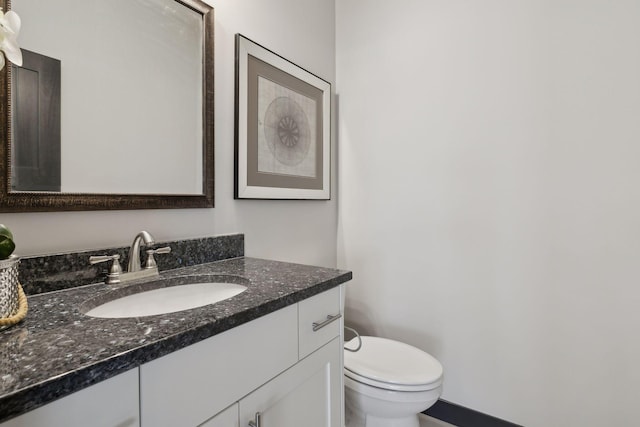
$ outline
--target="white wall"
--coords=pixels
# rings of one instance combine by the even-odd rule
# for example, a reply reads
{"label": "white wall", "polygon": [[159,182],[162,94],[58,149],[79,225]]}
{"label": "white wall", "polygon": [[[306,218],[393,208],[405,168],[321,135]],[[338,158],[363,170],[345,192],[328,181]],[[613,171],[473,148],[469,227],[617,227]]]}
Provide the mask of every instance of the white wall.
{"label": "white wall", "polygon": [[337,93],[339,106],[340,184],[339,266],[354,270],[354,281],[347,288],[347,321],[367,332],[403,340],[433,353],[445,366],[444,399],[527,426],[628,426],[637,424],[636,406],[640,390],[640,190],[640,25],[640,2],[600,0],[402,0],[397,2],[337,1]]}
{"label": "white wall", "polygon": [[[145,228],[159,240],[166,240],[242,232],[246,233],[246,254],[252,256],[329,266],[336,266],[336,246],[337,208],[335,193],[331,201],[233,201],[234,89],[234,36],[238,31],[259,42],[332,83],[335,79],[335,36],[334,3],[321,0],[209,0],[215,8],[216,23],[215,34],[215,197],[216,207],[212,209],[37,213],[22,213],[0,214],[0,221],[11,228],[16,239],[17,254],[30,255],[117,245],[128,245],[137,231]],[[139,177],[152,176],[162,172],[140,168]]]}

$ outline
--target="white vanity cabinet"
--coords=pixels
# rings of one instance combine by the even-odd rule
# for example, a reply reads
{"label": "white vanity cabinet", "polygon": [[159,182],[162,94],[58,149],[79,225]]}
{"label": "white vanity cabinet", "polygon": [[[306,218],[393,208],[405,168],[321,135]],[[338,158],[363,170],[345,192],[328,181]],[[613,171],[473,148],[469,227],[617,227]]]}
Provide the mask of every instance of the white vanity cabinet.
{"label": "white vanity cabinet", "polygon": [[0,424],[1,427],[247,427],[343,427],[342,388],[342,350],[341,287],[337,287],[191,345]]}
{"label": "white vanity cabinet", "polygon": [[[142,427],[248,427],[250,421],[257,427],[338,427],[342,425],[342,319],[334,316],[341,314],[340,286],[330,290],[153,361],[140,367],[141,417]],[[313,332],[313,322],[326,324]]]}
{"label": "white vanity cabinet", "polygon": [[139,409],[138,368],[136,368],[91,386],[0,424],[1,427],[140,427]]}

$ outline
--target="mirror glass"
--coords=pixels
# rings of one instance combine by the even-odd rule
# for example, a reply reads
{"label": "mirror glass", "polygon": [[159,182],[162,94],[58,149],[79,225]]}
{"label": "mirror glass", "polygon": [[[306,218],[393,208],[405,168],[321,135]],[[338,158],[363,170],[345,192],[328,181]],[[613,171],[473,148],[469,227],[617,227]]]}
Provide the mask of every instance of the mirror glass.
{"label": "mirror glass", "polygon": [[[200,199],[187,197],[191,202],[176,207],[162,204],[117,206],[118,200],[140,200],[163,196],[207,196],[212,207],[213,189],[213,13],[212,8],[198,0],[60,0],[53,2],[38,0],[12,1],[11,8],[21,17],[22,25],[18,39],[24,58],[23,67],[13,66],[5,79],[10,89],[6,102],[10,104],[7,121],[10,143],[4,150],[9,171],[4,178],[2,209],[11,195],[37,200],[36,193],[48,198],[45,204],[63,202],[56,194],[119,196],[109,199],[117,205],[104,205],[100,208],[188,207],[205,207]],[[74,207],[59,206],[63,210],[85,210]]]}
{"label": "mirror glass", "polygon": [[[60,71],[58,79],[40,79],[40,93],[59,89],[60,164],[50,166],[60,170],[59,191],[77,193],[123,193],[202,194],[202,80],[203,24],[201,16],[182,4],[172,0],[110,0],[92,1],[60,0],[53,2],[38,0],[13,1],[13,10],[19,14],[23,23],[19,39],[22,48],[58,62]],[[32,127],[45,107],[32,99],[39,98],[34,91],[13,90],[14,153],[19,154],[18,144],[29,147],[34,152],[32,139],[39,137],[38,132],[27,132],[17,136],[22,110],[36,110],[29,117]],[[13,157],[12,189],[23,191],[41,190],[37,187],[20,186],[20,174],[38,173],[31,155],[21,156],[29,167],[18,167],[19,155]],[[35,84],[40,70],[28,69],[42,62],[35,58],[13,73],[13,86],[22,79]],[[53,115],[44,113],[46,122]],[[20,97],[21,93],[27,93],[27,100]],[[21,103],[30,104],[23,109]]]}

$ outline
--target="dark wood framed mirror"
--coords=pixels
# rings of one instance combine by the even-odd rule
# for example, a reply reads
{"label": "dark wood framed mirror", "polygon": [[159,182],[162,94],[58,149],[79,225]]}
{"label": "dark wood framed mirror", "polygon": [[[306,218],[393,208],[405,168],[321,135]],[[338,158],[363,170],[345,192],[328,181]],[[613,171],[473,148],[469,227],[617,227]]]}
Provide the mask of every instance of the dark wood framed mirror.
{"label": "dark wood framed mirror", "polygon": [[[41,10],[44,4],[61,9],[61,18],[83,23],[78,29],[57,31],[62,39],[54,41],[51,49],[44,41],[54,38],[46,33],[34,32],[34,28],[46,28],[45,19],[51,21],[51,11],[42,9],[43,20],[29,12],[29,1],[15,2],[14,10],[21,16],[22,26],[18,41],[29,60],[18,69],[8,62],[0,74],[0,161],[3,167],[0,177],[0,212],[20,212],[190,208],[209,208],[214,206],[214,15],[213,8],[199,0],[104,0],[104,4],[97,2],[45,2],[34,0],[33,10]],[[44,94],[54,93],[61,90],[62,105],[45,112],[31,100],[45,98]],[[109,36],[108,43],[100,40],[85,41],[84,33],[100,33],[101,25]],[[100,9],[88,11],[87,20],[81,16],[84,3]],[[115,32],[124,44],[111,53]],[[11,10],[11,0],[0,0],[3,11]],[[116,24],[105,22],[105,15],[118,16]],[[184,176],[189,185],[173,184]],[[168,34],[167,40],[158,40],[157,34]],[[96,47],[87,55],[87,42]],[[73,56],[72,50],[78,50],[82,61]],[[58,28],[68,28],[67,22],[59,22]],[[39,181],[28,174],[46,176]],[[86,80],[90,85],[75,85]],[[40,82],[40,88],[30,81]],[[138,147],[138,142],[150,143]]]}

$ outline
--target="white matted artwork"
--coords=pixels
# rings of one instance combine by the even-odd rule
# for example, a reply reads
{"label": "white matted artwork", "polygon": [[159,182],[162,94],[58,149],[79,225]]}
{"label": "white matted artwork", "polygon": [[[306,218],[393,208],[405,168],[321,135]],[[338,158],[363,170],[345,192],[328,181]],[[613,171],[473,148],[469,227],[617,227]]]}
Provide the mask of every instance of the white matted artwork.
{"label": "white matted artwork", "polygon": [[316,159],[315,155],[316,141],[316,104],[314,100],[304,95],[277,84],[259,75],[258,80],[258,172],[310,177],[316,177]]}
{"label": "white matted artwork", "polygon": [[240,35],[236,35],[236,158],[235,197],[257,199],[330,199],[330,84],[265,48]]}

